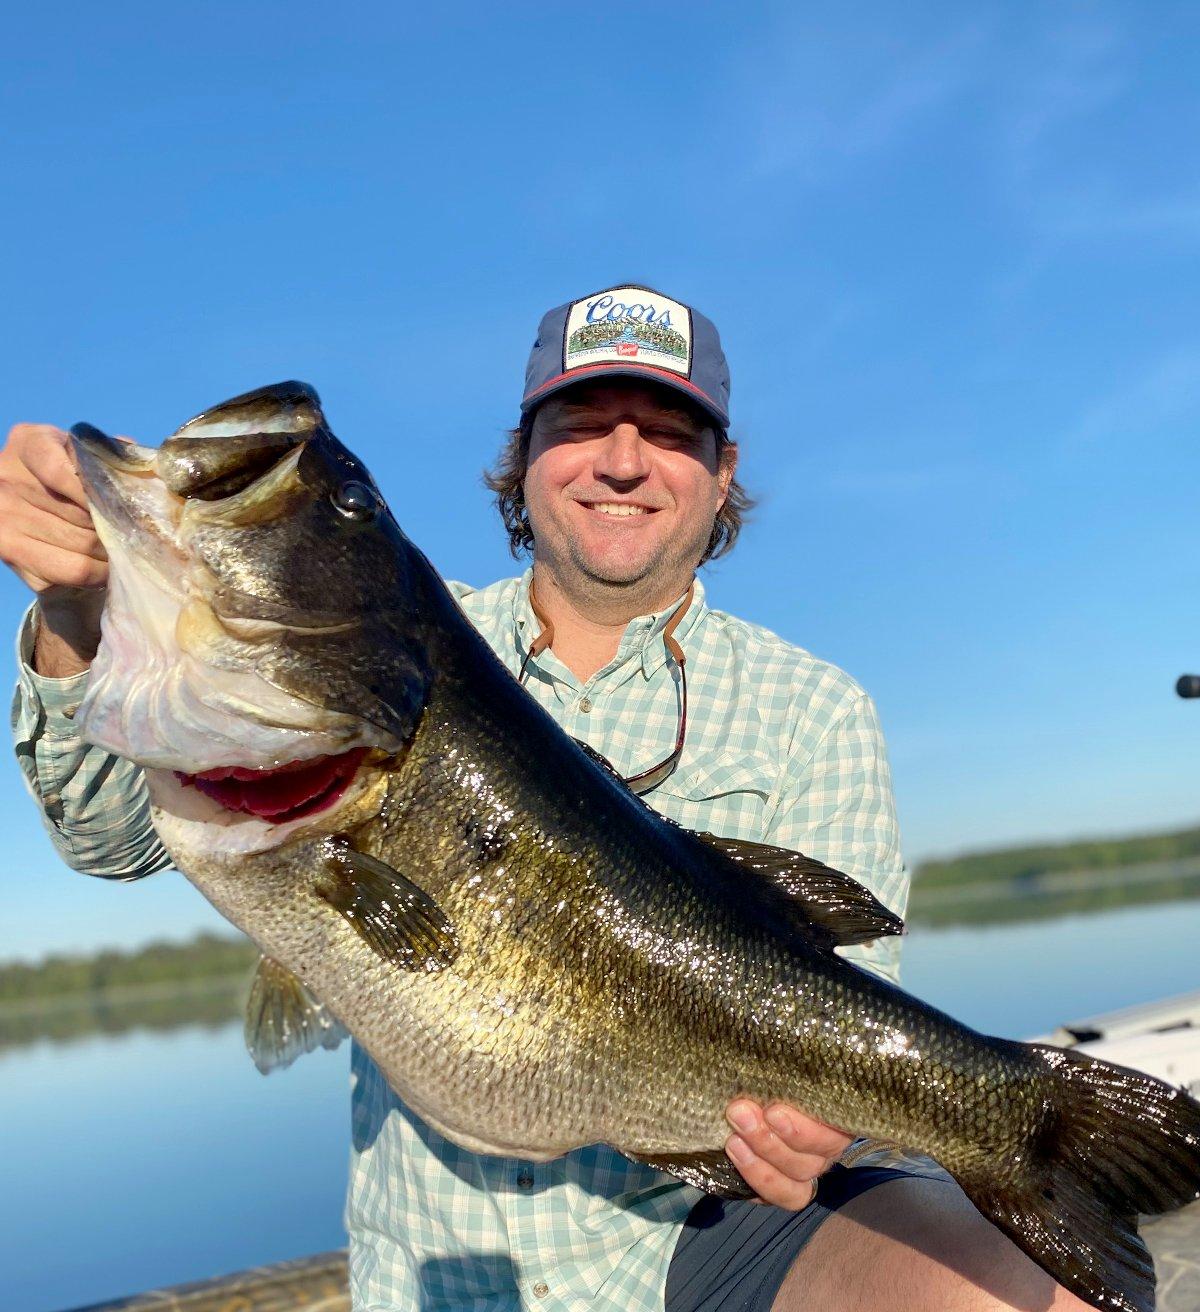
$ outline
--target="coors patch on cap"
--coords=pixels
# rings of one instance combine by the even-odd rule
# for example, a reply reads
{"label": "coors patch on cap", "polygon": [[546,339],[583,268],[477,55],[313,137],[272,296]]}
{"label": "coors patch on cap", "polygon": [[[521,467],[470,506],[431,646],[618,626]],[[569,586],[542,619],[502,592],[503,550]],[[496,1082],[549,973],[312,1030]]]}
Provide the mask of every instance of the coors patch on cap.
{"label": "coors patch on cap", "polygon": [[678,302],[642,287],[620,287],[609,289],[572,303],[566,319],[563,353],[563,372],[600,363],[643,364],[690,377],[692,358],[692,326],[690,309]]}

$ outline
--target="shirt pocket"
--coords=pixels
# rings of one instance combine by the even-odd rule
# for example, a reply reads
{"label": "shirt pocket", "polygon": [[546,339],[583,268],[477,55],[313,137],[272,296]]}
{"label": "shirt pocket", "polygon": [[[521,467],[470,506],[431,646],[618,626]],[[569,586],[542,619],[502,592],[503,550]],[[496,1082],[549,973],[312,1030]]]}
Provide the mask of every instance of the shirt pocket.
{"label": "shirt pocket", "polygon": [[777,775],[769,756],[745,752],[723,752],[707,755],[701,760],[678,769],[645,798],[654,807],[686,828],[754,839],[764,831],[768,805],[777,783]]}

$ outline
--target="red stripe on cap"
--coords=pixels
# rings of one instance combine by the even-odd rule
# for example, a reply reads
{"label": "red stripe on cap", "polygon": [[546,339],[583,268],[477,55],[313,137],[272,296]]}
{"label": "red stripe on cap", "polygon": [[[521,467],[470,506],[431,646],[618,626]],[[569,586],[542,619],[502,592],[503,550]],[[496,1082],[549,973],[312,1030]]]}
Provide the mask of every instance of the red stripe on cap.
{"label": "red stripe on cap", "polygon": [[605,361],[578,366],[574,369],[566,371],[544,383],[523,399],[522,408],[547,389],[575,375],[611,368],[658,376],[674,385],[682,387],[693,393],[704,401],[707,406],[719,416],[724,415],[721,407],[699,388],[683,376],[656,366],[646,365],[621,361]]}

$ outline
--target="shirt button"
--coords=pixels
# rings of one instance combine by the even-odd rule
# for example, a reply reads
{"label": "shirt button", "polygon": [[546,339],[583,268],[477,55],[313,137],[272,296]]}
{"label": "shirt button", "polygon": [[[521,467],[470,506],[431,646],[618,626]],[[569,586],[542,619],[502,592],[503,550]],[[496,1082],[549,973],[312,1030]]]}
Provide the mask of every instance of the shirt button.
{"label": "shirt button", "polygon": [[62,712],[65,718],[70,719],[74,718],[79,708],[80,703],[74,703],[64,707]]}
{"label": "shirt button", "polygon": [[538,1281],[532,1287],[532,1291],[538,1298],[545,1297],[549,1292],[549,1287],[547,1283],[543,1281]]}
{"label": "shirt button", "polygon": [[534,1182],[533,1176],[527,1170],[523,1170],[517,1177],[516,1182],[519,1188],[525,1190],[532,1189]]}
{"label": "shirt button", "polygon": [[579,703],[579,710],[585,714],[590,712],[593,704],[589,698],[585,696]]}

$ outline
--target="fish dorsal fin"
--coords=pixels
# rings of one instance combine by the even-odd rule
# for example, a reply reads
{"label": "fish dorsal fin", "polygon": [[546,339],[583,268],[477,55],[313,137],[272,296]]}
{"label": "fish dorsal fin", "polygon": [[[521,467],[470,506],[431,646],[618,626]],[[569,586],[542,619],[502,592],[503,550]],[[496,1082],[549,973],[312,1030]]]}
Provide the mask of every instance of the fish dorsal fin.
{"label": "fish dorsal fin", "polygon": [[660,1154],[647,1155],[629,1152],[624,1153],[633,1160],[647,1164],[709,1193],[731,1199],[749,1199],[756,1195],[724,1152],[719,1149],[692,1153]]}
{"label": "fish dorsal fin", "polygon": [[265,1073],[288,1066],[300,1055],[320,1048],[335,1049],[348,1033],[296,976],[278,961],[265,955],[260,959],[251,987],[246,1009],[244,1030],[246,1045],[259,1071]]}
{"label": "fish dorsal fin", "polygon": [[446,968],[456,959],[459,949],[455,929],[435,901],[415,883],[376,857],[355,851],[344,839],[328,838],[322,843],[324,869],[316,887],[317,894],[335,908],[381,958],[405,970],[432,972]]}
{"label": "fish dorsal fin", "polygon": [[776,846],[696,832],[695,837],[742,868],[755,871],[795,902],[798,914],[797,925],[824,947],[849,946],[904,932],[903,921],[886,907],[867,889],[851,877],[799,852]]}

